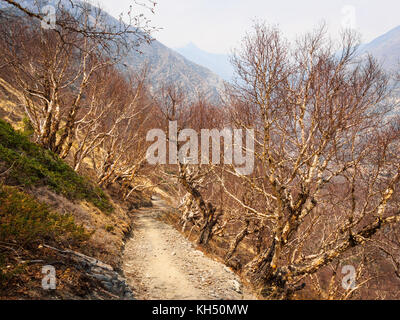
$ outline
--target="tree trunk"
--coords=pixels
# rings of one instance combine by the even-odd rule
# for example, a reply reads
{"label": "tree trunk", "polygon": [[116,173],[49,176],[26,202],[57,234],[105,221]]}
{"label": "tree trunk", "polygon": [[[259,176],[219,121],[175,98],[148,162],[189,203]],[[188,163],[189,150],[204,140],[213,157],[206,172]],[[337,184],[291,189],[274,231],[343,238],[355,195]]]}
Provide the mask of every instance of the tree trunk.
{"label": "tree trunk", "polygon": [[231,243],[228,252],[225,257],[225,261],[229,261],[229,260],[234,254],[240,242],[249,234],[248,229],[249,225],[249,221],[246,221],[246,224],[244,228],[239,232],[235,238]]}

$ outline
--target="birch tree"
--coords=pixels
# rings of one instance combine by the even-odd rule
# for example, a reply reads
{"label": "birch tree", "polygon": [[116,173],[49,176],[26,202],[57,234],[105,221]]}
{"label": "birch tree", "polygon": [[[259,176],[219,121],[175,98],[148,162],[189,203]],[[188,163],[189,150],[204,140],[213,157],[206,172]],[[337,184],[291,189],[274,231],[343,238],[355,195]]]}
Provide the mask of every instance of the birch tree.
{"label": "birch tree", "polygon": [[6,1],[11,5],[27,15],[11,17],[3,14],[0,34],[1,48],[0,53],[2,60],[7,63],[2,69],[3,85],[13,93],[23,108],[34,129],[36,142],[64,158],[68,155],[74,142],[78,118],[88,86],[97,72],[106,67],[118,63],[123,56],[129,49],[137,47],[144,41],[151,41],[150,35],[144,30],[138,32],[139,20],[132,20],[138,24],[133,26],[120,22],[116,24],[111,23],[100,9],[91,6],[84,2],[75,4],[71,2],[70,8],[60,1],[57,7],[56,16],[57,26],[53,29],[43,29],[32,17],[40,20],[42,16],[33,12],[33,8],[24,10],[19,4],[12,1]]}
{"label": "birch tree", "polygon": [[[238,127],[255,129],[255,170],[251,176],[242,176],[231,168],[225,168],[225,172],[231,176],[230,180],[219,179],[226,192],[240,208],[263,226],[261,251],[245,266],[245,274],[260,290],[263,295],[276,299],[289,298],[304,287],[308,278],[327,265],[343,257],[346,253],[375,239],[375,235],[387,226],[396,224],[400,219],[398,190],[400,178],[400,164],[398,152],[400,133],[398,126],[384,115],[394,107],[388,103],[388,79],[371,56],[361,61],[356,59],[357,38],[349,32],[343,33],[339,49],[327,38],[325,28],[321,27],[291,43],[285,40],[278,29],[257,22],[252,32],[244,38],[241,48],[234,53],[232,61],[236,70],[237,82],[230,90],[231,121]],[[253,195],[250,202],[244,196],[248,191]],[[248,232],[244,231],[237,235],[244,238]]]}
{"label": "birch tree", "polygon": [[182,230],[185,231],[187,227],[191,227],[190,235],[195,228],[197,235],[196,243],[203,245],[207,245],[214,235],[223,229],[222,219],[223,211],[222,207],[218,207],[213,200],[215,197],[215,189],[213,177],[215,173],[215,166],[209,165],[201,165],[197,159],[191,159],[189,154],[184,154],[180,152],[180,147],[188,141],[179,141],[178,137],[184,129],[192,129],[196,134],[196,139],[200,138],[200,130],[210,128],[220,128],[222,119],[220,110],[208,104],[206,100],[200,95],[197,102],[190,104],[186,102],[184,93],[176,86],[170,85],[163,88],[158,99],[158,105],[160,110],[162,126],[167,129],[170,122],[176,122],[177,126],[177,134],[172,143],[176,143],[178,153],[169,151],[169,160],[175,162],[175,165],[164,167],[164,172],[168,172],[168,178],[179,184],[177,195],[181,200],[179,207],[181,211],[181,218]]}

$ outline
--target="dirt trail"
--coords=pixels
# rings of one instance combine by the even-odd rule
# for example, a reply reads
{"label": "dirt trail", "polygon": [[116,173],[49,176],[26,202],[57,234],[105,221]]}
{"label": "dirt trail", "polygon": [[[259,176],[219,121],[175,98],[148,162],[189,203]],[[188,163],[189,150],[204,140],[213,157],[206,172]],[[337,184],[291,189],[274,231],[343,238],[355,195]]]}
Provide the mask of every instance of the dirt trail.
{"label": "dirt trail", "polygon": [[123,260],[123,268],[125,276],[135,295],[135,299],[166,299],[177,300],[194,299],[192,300],[205,299],[226,300],[255,299],[241,284],[239,278],[226,266],[207,257],[199,251],[174,228],[156,219],[162,212],[164,205],[162,201],[154,201],[154,207],[138,211],[133,230],[133,236],[126,244]]}

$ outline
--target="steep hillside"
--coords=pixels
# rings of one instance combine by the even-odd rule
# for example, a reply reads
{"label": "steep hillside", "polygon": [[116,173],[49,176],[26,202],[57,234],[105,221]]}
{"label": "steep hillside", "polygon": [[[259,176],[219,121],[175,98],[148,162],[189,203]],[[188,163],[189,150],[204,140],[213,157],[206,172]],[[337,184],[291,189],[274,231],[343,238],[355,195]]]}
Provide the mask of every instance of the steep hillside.
{"label": "steep hillside", "polygon": [[192,43],[190,43],[184,47],[175,49],[175,50],[186,58],[197,63],[198,64],[208,68],[217,74],[222,78],[227,81],[231,81],[233,76],[233,68],[229,60],[229,56],[224,54],[216,54],[207,52],[202,50]]}
{"label": "steep hillside", "polygon": [[[218,103],[220,100],[220,96],[224,89],[224,80],[219,76],[205,67],[195,63],[189,60],[177,52],[167,47],[157,40],[155,40],[149,44],[145,43],[128,54],[125,58],[121,67],[122,71],[127,70],[132,70],[136,72],[145,66],[148,66],[148,72],[147,79],[150,85],[151,92],[157,93],[162,86],[172,84],[176,85],[183,89],[189,102],[197,99],[199,94],[210,99],[211,102]],[[110,26],[119,26],[120,22],[102,9],[101,13],[104,23]],[[35,0],[27,0],[23,3],[26,8],[33,9],[34,13],[38,9]],[[61,2],[65,8],[73,12],[72,2],[66,0]],[[59,0],[48,0],[47,5],[59,6]],[[6,4],[0,1],[0,8],[11,8]],[[137,35],[130,35],[132,42],[136,40]],[[79,0],[74,3],[82,3]]]}
{"label": "steep hillside", "polygon": [[375,57],[383,66],[386,70],[390,71],[394,71],[400,69],[400,26],[399,26],[368,43],[360,47],[360,55],[368,53]]}
{"label": "steep hillside", "polygon": [[153,93],[155,93],[165,84],[174,84],[182,88],[186,94],[189,100],[194,100],[201,94],[207,97],[213,102],[218,103],[221,94],[224,89],[224,81],[218,76],[210,70],[187,59],[178,53],[155,40],[150,45],[146,44],[142,45],[139,49],[142,53],[135,52],[131,52],[125,60],[125,65],[129,68],[135,70],[148,64],[149,70],[148,79],[151,84]]}
{"label": "steep hillside", "polygon": [[[62,298],[66,299],[89,298],[125,298],[131,296],[123,279],[118,277],[124,241],[131,228],[128,210],[112,200],[107,194],[88,179],[77,174],[63,161],[50,152],[30,142],[28,138],[29,130],[22,132],[15,131],[8,123],[0,119],[0,297],[15,298]],[[57,290],[45,290],[40,286],[43,278],[42,269],[46,264],[56,267],[57,283]],[[110,286],[106,279],[115,279],[117,288]]]}

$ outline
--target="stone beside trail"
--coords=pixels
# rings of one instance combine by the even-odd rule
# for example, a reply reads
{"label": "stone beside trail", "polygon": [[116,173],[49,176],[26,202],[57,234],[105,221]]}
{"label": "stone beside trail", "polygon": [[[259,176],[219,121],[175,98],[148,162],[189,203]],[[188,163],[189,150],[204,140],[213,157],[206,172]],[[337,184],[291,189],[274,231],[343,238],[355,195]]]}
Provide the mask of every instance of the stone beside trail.
{"label": "stone beside trail", "polygon": [[223,264],[207,257],[200,251],[196,250],[191,242],[171,226],[157,219],[163,209],[163,201],[154,201],[154,207],[140,210],[136,213],[132,236],[126,243],[123,260],[123,267],[124,275],[133,291],[135,299],[186,300],[190,299],[197,300],[229,300],[256,299],[241,285],[239,277]]}
{"label": "stone beside trail", "polygon": [[73,262],[76,267],[84,272],[87,277],[91,278],[100,282],[101,286],[97,286],[96,290],[91,293],[90,297],[85,297],[88,299],[94,299],[99,300],[108,299],[129,300],[134,299],[133,293],[123,277],[109,265],[102,262],[102,261],[75,251],[69,250],[61,250],[44,244],[44,247],[55,251],[65,258]]}

